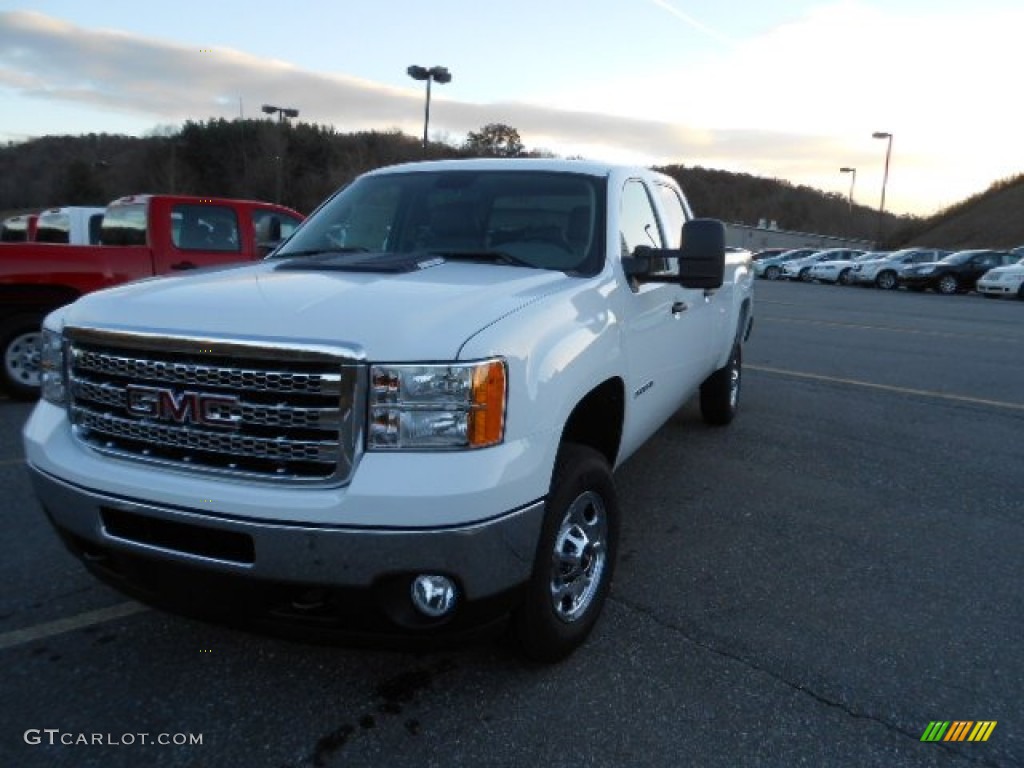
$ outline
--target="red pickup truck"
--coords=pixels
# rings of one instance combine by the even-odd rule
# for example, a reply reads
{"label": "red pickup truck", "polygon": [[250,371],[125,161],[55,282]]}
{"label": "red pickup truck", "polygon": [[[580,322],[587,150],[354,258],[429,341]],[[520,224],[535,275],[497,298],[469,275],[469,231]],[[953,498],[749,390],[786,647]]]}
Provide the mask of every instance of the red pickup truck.
{"label": "red pickup truck", "polygon": [[98,246],[39,243],[0,243],[0,384],[11,396],[27,399],[37,396],[39,373],[38,339],[41,322],[45,314],[89,292],[146,277],[170,274],[183,270],[262,258],[283,238],[289,236],[304,216],[290,208],[263,202],[170,195],[138,195],[118,199],[106,207]]}

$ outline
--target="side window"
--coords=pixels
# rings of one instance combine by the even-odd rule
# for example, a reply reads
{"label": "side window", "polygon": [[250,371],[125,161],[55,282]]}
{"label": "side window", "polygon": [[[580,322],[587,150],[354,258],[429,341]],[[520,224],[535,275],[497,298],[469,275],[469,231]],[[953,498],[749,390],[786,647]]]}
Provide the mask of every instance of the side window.
{"label": "side window", "polygon": [[665,185],[659,184],[655,188],[660,199],[665,216],[665,235],[667,242],[667,247],[674,249],[680,248],[682,228],[688,217],[685,207],[677,191]]}
{"label": "side window", "polygon": [[[638,246],[644,245],[660,248],[665,247],[658,224],[656,214],[646,188],[640,180],[628,180],[624,186],[620,214],[620,235],[621,257],[629,257]],[[653,274],[669,273],[669,260],[663,260],[661,264],[654,265]]]}
{"label": "side window", "polygon": [[178,204],[172,209],[172,236],[175,247],[185,250],[223,251],[240,251],[241,247],[238,230],[237,216],[234,210],[225,206]]}
{"label": "side window", "polygon": [[88,224],[88,232],[89,244],[94,245],[100,242],[101,231],[103,220],[103,214],[94,214],[89,217]]}

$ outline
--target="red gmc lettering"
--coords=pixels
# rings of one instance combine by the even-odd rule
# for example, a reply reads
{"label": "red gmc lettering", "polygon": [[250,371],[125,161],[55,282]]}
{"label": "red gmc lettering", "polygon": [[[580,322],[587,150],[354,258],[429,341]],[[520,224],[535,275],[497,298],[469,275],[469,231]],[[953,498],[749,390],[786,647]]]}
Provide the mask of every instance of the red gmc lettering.
{"label": "red gmc lettering", "polygon": [[238,398],[233,396],[215,395],[186,390],[178,392],[168,388],[133,385],[128,385],[126,389],[126,410],[131,414],[138,417],[171,421],[178,424],[191,423],[223,428],[237,428],[237,418],[235,411],[239,403]]}

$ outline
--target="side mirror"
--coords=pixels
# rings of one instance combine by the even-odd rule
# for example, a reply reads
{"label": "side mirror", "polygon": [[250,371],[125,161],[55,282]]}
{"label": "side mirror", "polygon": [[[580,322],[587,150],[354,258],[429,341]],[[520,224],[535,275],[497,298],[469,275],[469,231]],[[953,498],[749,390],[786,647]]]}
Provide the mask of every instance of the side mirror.
{"label": "side mirror", "polygon": [[724,282],[725,260],[725,228],[721,221],[714,219],[693,219],[685,222],[682,231],[682,246],[679,253],[679,282],[684,288],[711,290],[720,288]]}
{"label": "side mirror", "polygon": [[269,221],[268,234],[267,240],[270,242],[275,243],[281,240],[282,232],[281,220],[276,216],[272,216]]}

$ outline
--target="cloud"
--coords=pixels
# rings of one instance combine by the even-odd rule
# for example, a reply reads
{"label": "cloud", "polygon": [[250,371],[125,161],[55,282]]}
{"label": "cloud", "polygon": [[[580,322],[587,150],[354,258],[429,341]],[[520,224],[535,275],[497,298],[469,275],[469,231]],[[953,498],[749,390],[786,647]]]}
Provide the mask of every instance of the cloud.
{"label": "cloud", "polygon": [[[491,122],[514,125],[527,146],[563,154],[650,164],[700,165],[779,178],[836,192],[845,191],[848,179],[837,172],[840,166],[859,167],[858,188],[880,187],[882,147],[869,136],[874,129],[890,131],[896,135],[889,198],[892,209],[926,211],[983,189],[990,181],[1024,171],[1016,128],[1008,120],[986,119],[983,135],[976,123],[979,104],[996,105],[1004,87],[1001,76],[1016,70],[1007,36],[1024,23],[1024,12],[1011,10],[983,17],[973,11],[931,19],[928,26],[856,2],[821,5],[808,15],[740,45],[729,45],[652,70],[651,77],[602,77],[592,93],[580,86],[577,97],[551,105],[495,101],[486,104],[450,98],[444,86],[433,88],[431,133],[456,139]],[[81,27],[34,12],[0,12],[0,94],[60,106],[78,105],[156,124],[237,116],[241,104],[249,117],[264,103],[300,108],[302,120],[330,125],[342,131],[399,129],[416,136],[422,132],[423,94],[421,86],[395,87],[345,75],[312,71],[228,48],[203,49],[122,32]],[[972,67],[966,41],[989,33],[993,71]],[[665,0],[649,1],[706,36],[724,41],[723,37]]]}

